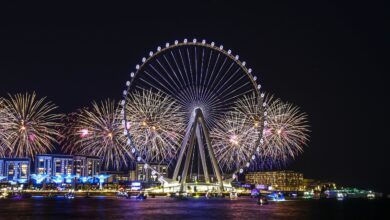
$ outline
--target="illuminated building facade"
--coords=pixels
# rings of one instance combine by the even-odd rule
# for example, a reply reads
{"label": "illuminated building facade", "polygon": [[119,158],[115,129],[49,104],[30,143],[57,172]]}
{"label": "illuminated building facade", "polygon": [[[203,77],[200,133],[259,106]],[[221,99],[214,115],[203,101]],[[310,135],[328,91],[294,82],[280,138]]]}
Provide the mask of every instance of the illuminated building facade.
{"label": "illuminated building facade", "polygon": [[101,161],[99,157],[84,156],[80,155],[75,155],[74,157],[73,155],[74,165],[74,174],[80,176],[89,176],[98,175],[100,172],[100,165]]}
{"label": "illuminated building facade", "polygon": [[47,154],[40,155],[36,155],[35,160],[35,174],[45,174],[55,176],[62,175],[66,175],[89,176],[98,175],[100,171],[100,158],[96,157],[85,156],[77,155],[73,156],[73,155],[48,154]]}
{"label": "illuminated building facade", "polygon": [[1,179],[4,175],[4,159],[2,158],[0,158],[0,177]]}
{"label": "illuminated building facade", "polygon": [[306,190],[322,191],[329,190],[333,190],[337,189],[337,187],[336,183],[332,182],[322,181],[311,179],[304,179],[304,185]]}
{"label": "illuminated building facade", "polygon": [[100,171],[101,161],[99,157],[84,156],[78,155],[46,154],[38,155],[36,154],[34,164],[35,172],[31,174],[31,162],[29,158],[0,158],[0,181],[15,183],[27,183],[31,178],[34,184],[39,184],[53,182],[59,184],[64,183],[70,183],[77,180],[83,183],[90,180],[95,182],[95,178],[100,179]]}
{"label": "illuminated building facade", "polygon": [[245,179],[246,183],[253,184],[261,185],[265,186],[270,187],[274,190],[287,191],[301,191],[305,190],[303,174],[291,171],[273,171],[271,172],[250,172],[245,175]]}
{"label": "illuminated building facade", "polygon": [[121,171],[102,171],[101,174],[104,174],[109,176],[106,180],[107,183],[123,183],[133,181],[130,178],[130,174],[129,172]]}
{"label": "illuminated building facade", "polygon": [[3,181],[11,181],[17,183],[26,183],[29,181],[30,173],[30,166],[31,162],[30,159],[26,158],[0,158],[0,177],[2,177]]}
{"label": "illuminated building facade", "polygon": [[55,176],[62,175],[69,175],[73,174],[73,156],[69,155],[49,154],[43,154],[41,155],[36,155],[35,158],[35,168],[36,174],[46,174]]}
{"label": "illuminated building facade", "polygon": [[[135,172],[136,180],[142,181],[145,182],[153,182],[158,181],[157,176],[150,168],[145,167],[145,163],[137,163]],[[159,173],[164,177],[167,177],[168,175],[168,165],[164,164],[148,164],[152,169],[157,171]]]}

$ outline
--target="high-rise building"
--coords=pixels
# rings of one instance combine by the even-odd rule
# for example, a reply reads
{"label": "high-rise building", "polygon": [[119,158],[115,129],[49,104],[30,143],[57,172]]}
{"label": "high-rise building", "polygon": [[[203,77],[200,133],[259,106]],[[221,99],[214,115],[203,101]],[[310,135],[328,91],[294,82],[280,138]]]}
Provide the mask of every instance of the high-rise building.
{"label": "high-rise building", "polygon": [[246,183],[262,185],[267,187],[271,187],[275,190],[286,191],[303,191],[304,189],[303,174],[291,171],[273,171],[269,172],[250,172],[245,175],[245,179]]}

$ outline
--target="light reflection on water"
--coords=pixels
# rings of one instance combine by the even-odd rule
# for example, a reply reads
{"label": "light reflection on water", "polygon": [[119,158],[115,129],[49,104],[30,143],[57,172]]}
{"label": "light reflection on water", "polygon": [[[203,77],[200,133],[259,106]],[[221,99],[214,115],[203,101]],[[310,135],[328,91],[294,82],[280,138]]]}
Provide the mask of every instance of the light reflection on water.
{"label": "light reflection on water", "polygon": [[206,198],[183,200],[179,200],[168,198],[150,198],[144,201],[140,201],[133,199],[120,199],[104,197],[84,198],[78,198],[71,200],[60,198],[51,199],[42,197],[33,197],[35,198],[16,201],[10,200],[0,200],[0,219],[57,219],[55,220],[72,218],[85,219],[109,219],[113,220],[120,219],[184,219],[272,219],[374,219],[379,216],[386,214],[388,215],[388,211],[383,207],[390,207],[389,200],[346,200],[341,202],[336,200],[303,200],[280,202],[271,202],[267,205],[260,206],[256,204],[256,200],[249,198],[240,198],[236,200],[222,199],[204,199]]}

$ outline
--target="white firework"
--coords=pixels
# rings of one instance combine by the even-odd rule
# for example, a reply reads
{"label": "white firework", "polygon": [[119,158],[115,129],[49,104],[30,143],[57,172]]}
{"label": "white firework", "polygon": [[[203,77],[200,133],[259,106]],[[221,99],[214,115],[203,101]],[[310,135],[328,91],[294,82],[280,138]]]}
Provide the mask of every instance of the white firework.
{"label": "white firework", "polygon": [[118,117],[120,112],[119,110],[119,106],[115,101],[105,100],[99,104],[95,102],[92,103],[92,108],[90,109],[85,108],[74,114],[68,116],[68,122],[65,130],[66,138],[63,147],[64,151],[72,154],[72,153],[95,156],[102,158],[103,165],[106,169],[113,168],[118,170],[127,167],[131,164],[132,158],[129,146],[126,145],[126,139],[123,133],[123,128],[121,121]]}
{"label": "white firework", "polygon": [[4,99],[3,115],[1,118],[0,125],[3,135],[6,139],[6,143],[9,147],[5,154],[9,157],[30,157],[34,159],[34,154],[45,153],[54,149],[54,144],[61,135],[59,134],[58,129],[61,125],[57,122],[62,118],[62,114],[55,114],[54,112],[58,107],[43,98],[38,99],[35,93],[29,94],[23,94],[9,95],[9,99]]}
{"label": "white firework", "polygon": [[279,163],[284,164],[290,159],[294,159],[299,154],[303,152],[303,147],[307,144],[309,136],[309,128],[306,114],[300,111],[300,109],[292,104],[283,102],[279,99],[275,100],[269,99],[268,102],[267,112],[268,114],[266,118],[267,123],[264,128],[263,133],[264,143],[261,148],[261,155],[266,161],[270,161],[273,163]]}
{"label": "white firework", "polygon": [[164,161],[168,161],[174,158],[182,138],[185,127],[185,115],[182,110],[180,105],[173,99],[160,92],[155,93],[151,90],[142,90],[141,92],[136,91],[128,96],[126,104],[127,122],[127,128],[134,144],[140,154],[144,157],[146,161],[160,162]]}
{"label": "white firework", "polygon": [[253,126],[259,129],[259,131],[262,127],[264,119],[264,108],[262,107],[262,103],[259,102],[259,99],[254,92],[250,95],[246,95],[242,98],[238,99],[235,103],[234,108],[234,112],[236,112],[241,114],[246,117],[245,118],[245,122],[248,123],[248,126]]}
{"label": "white firework", "polygon": [[4,157],[6,155],[6,151],[9,150],[9,144],[7,141],[5,129],[4,125],[5,125],[6,120],[9,116],[8,110],[5,105],[4,102],[4,101],[0,96],[0,157]]}
{"label": "white firework", "polygon": [[249,117],[239,112],[230,112],[225,115],[225,119],[221,121],[216,128],[211,131],[210,135],[212,142],[213,149],[220,166],[223,170],[230,171],[237,169],[241,167],[250,160],[254,153],[256,148],[256,144],[258,140],[259,136],[259,129],[252,124]]}

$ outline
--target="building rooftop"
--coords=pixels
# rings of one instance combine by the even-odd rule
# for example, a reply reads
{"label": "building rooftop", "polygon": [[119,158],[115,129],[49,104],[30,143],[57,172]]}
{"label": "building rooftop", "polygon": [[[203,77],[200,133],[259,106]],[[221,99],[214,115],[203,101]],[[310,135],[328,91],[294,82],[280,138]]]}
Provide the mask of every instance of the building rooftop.
{"label": "building rooftop", "polygon": [[40,156],[44,156],[59,157],[73,157],[73,155],[65,154],[38,154],[34,156],[37,156],[35,157]]}
{"label": "building rooftop", "polygon": [[7,158],[3,157],[5,158],[0,158],[0,160],[16,161],[25,160],[29,160],[30,162],[30,158]]}
{"label": "building rooftop", "polygon": [[76,154],[71,156],[80,157],[84,157],[96,159],[101,159],[101,157],[94,156],[82,155]]}
{"label": "building rooftop", "polygon": [[93,156],[83,155],[78,155],[62,154],[39,154],[35,155],[36,157],[39,156],[43,156],[58,157],[68,158],[72,158],[76,156],[79,157],[83,157],[96,159],[100,159],[100,157]]}

